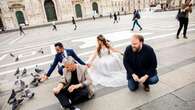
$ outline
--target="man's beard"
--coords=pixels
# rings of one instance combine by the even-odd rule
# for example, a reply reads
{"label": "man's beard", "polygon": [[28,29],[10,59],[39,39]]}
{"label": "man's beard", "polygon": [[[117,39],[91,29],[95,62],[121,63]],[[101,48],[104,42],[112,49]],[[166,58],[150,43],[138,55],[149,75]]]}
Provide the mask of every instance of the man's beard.
{"label": "man's beard", "polygon": [[136,48],[137,47],[132,47],[133,52],[136,53],[140,51],[140,47]]}

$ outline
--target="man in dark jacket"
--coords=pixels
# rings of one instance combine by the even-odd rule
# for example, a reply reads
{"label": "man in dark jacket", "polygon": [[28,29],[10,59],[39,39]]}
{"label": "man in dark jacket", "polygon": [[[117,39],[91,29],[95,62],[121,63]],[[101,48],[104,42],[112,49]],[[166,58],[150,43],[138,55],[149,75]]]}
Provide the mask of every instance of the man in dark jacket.
{"label": "man in dark jacket", "polygon": [[115,12],[113,16],[114,16],[114,22],[113,23],[117,22],[118,24],[118,20],[116,12]]}
{"label": "man in dark jacket", "polygon": [[128,86],[131,91],[134,91],[138,89],[139,84],[141,84],[144,86],[144,90],[147,92],[151,91],[150,90],[149,85],[152,84],[156,84],[159,80],[157,74],[157,69],[156,71],[157,65],[157,61],[156,56],[153,49],[148,45],[144,44],[144,39],[142,35],[136,34],[132,37],[131,45],[128,46],[125,51],[124,56],[123,62],[125,67],[127,71]]}
{"label": "man in dark jacket", "polygon": [[133,31],[136,24],[140,29],[140,31],[143,29],[139,23],[138,20],[140,19],[140,15],[138,10],[135,9],[133,13],[134,14],[133,17],[132,22],[133,20],[133,26],[131,30]]}
{"label": "man in dark jacket", "polygon": [[62,63],[63,59],[69,56],[73,57],[76,62],[82,65],[86,65],[85,64],[76,54],[73,49],[64,49],[63,44],[59,42],[54,45],[57,53],[55,56],[54,61],[47,73],[48,74],[46,74],[41,77],[41,81],[44,81],[48,79],[48,78],[52,73],[58,64],[58,73],[61,75],[63,75],[63,70],[64,66],[63,65],[59,65],[59,63]]}
{"label": "man in dark jacket", "polygon": [[74,26],[74,30],[78,29],[77,28],[76,22],[73,16],[72,18],[72,22]]}
{"label": "man in dark jacket", "polygon": [[19,24],[19,25],[20,37],[23,33],[24,36],[25,34],[23,30],[23,28],[21,24]]}

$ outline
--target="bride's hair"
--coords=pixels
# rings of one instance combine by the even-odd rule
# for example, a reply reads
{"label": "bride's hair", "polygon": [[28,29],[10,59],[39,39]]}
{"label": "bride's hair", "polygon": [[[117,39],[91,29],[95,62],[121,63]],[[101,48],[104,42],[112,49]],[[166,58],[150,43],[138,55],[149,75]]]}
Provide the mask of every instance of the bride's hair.
{"label": "bride's hair", "polygon": [[[109,42],[109,41],[105,39],[103,35],[101,35],[101,34],[97,36],[97,40],[101,41],[103,44],[108,50],[108,54],[110,54],[110,46],[108,42]],[[99,57],[101,57],[101,51],[102,47],[98,42],[97,52]]]}

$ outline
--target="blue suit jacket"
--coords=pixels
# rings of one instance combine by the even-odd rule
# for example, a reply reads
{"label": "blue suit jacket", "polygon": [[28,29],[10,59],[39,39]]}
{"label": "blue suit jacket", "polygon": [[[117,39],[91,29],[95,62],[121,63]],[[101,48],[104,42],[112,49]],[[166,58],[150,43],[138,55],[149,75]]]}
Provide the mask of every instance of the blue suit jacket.
{"label": "blue suit jacket", "polygon": [[[55,56],[53,63],[47,73],[48,78],[52,73],[60,61],[62,64],[63,57],[64,59],[63,53],[57,53]],[[73,57],[76,61],[82,65],[86,65],[85,64],[76,54],[73,49],[65,49],[65,50],[67,54],[67,56],[69,56]]]}

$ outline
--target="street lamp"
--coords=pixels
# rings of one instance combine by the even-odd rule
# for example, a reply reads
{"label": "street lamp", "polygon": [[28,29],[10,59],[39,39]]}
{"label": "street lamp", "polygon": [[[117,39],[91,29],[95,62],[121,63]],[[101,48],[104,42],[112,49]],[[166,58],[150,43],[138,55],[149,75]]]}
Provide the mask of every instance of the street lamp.
{"label": "street lamp", "polygon": [[131,11],[130,0],[128,0],[128,4],[129,12]]}
{"label": "street lamp", "polygon": [[135,0],[134,1],[134,10],[135,8]]}
{"label": "street lamp", "polygon": [[141,10],[140,5],[140,0],[138,0],[139,12]]}

